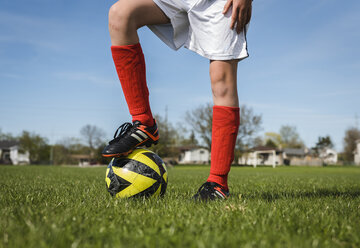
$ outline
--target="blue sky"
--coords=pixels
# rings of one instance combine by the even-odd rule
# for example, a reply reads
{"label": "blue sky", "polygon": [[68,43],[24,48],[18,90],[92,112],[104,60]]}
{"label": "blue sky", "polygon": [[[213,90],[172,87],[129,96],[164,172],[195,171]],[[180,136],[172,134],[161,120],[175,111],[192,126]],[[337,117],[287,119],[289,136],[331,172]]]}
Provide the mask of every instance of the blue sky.
{"label": "blue sky", "polygon": [[[107,12],[114,1],[21,0],[17,1],[1,0],[0,5],[0,127],[3,132],[10,132],[16,135],[23,130],[33,131],[49,138],[52,144],[64,137],[79,136],[79,129],[86,124],[96,125],[104,129],[109,139],[120,124],[130,119],[112,61],[110,50],[110,40],[107,27]],[[335,143],[337,151],[341,149],[345,129],[356,124],[355,116],[360,114],[360,2],[356,0],[341,2],[333,0],[303,1],[268,0],[254,0],[253,17],[248,35],[250,57],[239,64],[238,78],[240,103],[252,107],[255,112],[263,115],[263,132],[278,131],[281,125],[295,125],[307,146],[312,147],[319,136],[330,135]],[[146,28],[142,28],[139,33],[146,59],[148,71],[147,75],[153,112],[164,115],[166,105],[171,123],[184,122],[185,111],[212,100],[208,72],[209,61],[185,49],[176,52],[171,50]]]}

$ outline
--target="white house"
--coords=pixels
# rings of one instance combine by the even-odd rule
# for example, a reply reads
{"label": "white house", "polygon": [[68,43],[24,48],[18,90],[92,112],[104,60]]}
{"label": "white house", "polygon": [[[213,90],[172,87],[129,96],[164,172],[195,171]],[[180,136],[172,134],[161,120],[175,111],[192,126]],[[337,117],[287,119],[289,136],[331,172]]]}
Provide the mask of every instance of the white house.
{"label": "white house", "polygon": [[338,155],[336,151],[330,148],[324,148],[319,154],[319,158],[321,158],[324,162],[326,164],[336,164],[338,160]]}
{"label": "white house", "polygon": [[323,158],[318,158],[313,156],[310,151],[306,148],[284,148],[282,150],[270,147],[260,146],[252,149],[249,153],[245,154],[238,160],[239,164],[247,164],[252,165],[255,167],[258,165],[270,165],[275,168],[278,165],[284,165],[307,166],[321,166],[324,162],[330,164],[335,164],[337,161],[337,154],[335,150],[329,149],[324,150]]}
{"label": "white house", "polygon": [[253,148],[252,151],[246,154],[239,158],[238,163],[241,164],[247,164],[252,165],[255,167],[258,165],[270,165],[275,168],[277,166],[275,165],[283,164],[283,160],[282,151],[279,150],[275,148],[268,147],[262,146],[258,146],[260,147]]}
{"label": "white house", "polygon": [[357,140],[356,143],[356,148],[354,152],[354,161],[356,165],[360,165],[360,140]]}
{"label": "white house", "polygon": [[15,165],[24,164],[29,164],[30,162],[30,155],[28,151],[21,151],[19,148],[19,144],[17,141],[13,141],[3,140],[4,141],[0,141],[0,163],[3,164],[11,164]]}
{"label": "white house", "polygon": [[179,158],[179,163],[182,164],[204,164],[209,163],[210,159],[210,153],[208,149],[200,147],[189,147],[187,148],[185,147],[181,149],[181,152]]}

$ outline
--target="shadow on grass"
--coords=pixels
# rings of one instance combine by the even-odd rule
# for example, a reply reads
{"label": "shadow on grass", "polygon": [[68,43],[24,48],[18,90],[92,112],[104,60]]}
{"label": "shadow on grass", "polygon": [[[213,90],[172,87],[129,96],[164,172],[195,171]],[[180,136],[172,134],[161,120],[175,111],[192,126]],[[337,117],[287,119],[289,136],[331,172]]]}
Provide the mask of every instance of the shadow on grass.
{"label": "shadow on grass", "polygon": [[[298,199],[305,198],[324,198],[328,197],[339,198],[350,198],[354,199],[355,198],[360,197],[360,189],[356,189],[349,191],[342,191],[327,189],[318,189],[313,191],[295,192],[263,192],[255,195],[255,193],[247,194],[245,193],[241,194],[241,198],[248,199],[260,199],[271,202],[276,200],[279,199],[290,199],[294,198]],[[239,193],[235,193],[232,195],[240,195]]]}

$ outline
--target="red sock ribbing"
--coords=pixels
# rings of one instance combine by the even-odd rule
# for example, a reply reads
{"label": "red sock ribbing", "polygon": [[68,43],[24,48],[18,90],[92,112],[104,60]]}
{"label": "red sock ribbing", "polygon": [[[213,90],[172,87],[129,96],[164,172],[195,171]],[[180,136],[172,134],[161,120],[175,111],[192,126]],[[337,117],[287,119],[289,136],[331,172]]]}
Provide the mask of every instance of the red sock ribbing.
{"label": "red sock ribbing", "polygon": [[239,107],[214,106],[213,109],[212,135],[211,158],[211,164],[210,173],[209,177],[207,181],[214,182],[219,184],[228,190],[227,178],[230,170],[231,164],[234,159],[234,151],[240,120]]}
{"label": "red sock ribbing", "polygon": [[145,59],[140,45],[139,43],[134,45],[116,46],[111,46],[112,55],[118,75],[125,97],[133,121],[138,120],[143,124],[149,126],[153,126],[154,124],[153,118],[149,103],[149,94],[146,82],[146,78]]}

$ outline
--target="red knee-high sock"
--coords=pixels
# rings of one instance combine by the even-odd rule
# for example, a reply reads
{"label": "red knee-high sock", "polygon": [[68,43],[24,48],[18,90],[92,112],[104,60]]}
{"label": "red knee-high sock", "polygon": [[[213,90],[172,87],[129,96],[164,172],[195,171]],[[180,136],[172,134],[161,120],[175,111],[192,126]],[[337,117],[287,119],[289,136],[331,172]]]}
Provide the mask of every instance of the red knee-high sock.
{"label": "red knee-high sock", "polygon": [[125,97],[133,121],[137,120],[148,126],[153,126],[154,123],[152,114],[149,103],[149,94],[146,82],[146,78],[145,59],[140,45],[139,43],[134,45],[116,46],[111,46],[112,55]]}
{"label": "red knee-high sock", "polygon": [[209,179],[206,181],[215,182],[219,184],[228,190],[227,177],[230,170],[231,164],[234,158],[234,151],[240,120],[239,108],[237,107],[214,106],[213,109],[212,135],[211,158],[211,165]]}

